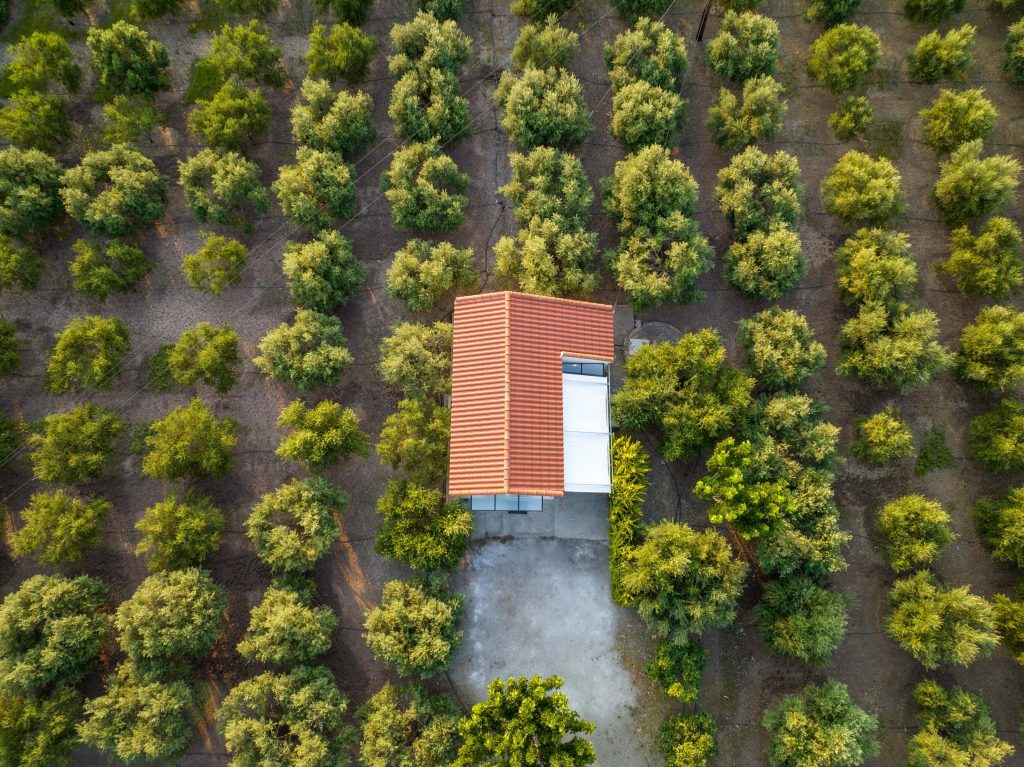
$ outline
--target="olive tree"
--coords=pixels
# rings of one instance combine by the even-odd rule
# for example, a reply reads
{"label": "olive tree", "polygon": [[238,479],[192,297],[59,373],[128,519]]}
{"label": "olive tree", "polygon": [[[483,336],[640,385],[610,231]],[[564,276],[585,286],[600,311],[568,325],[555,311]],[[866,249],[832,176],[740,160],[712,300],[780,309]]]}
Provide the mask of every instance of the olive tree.
{"label": "olive tree", "polygon": [[377,46],[377,41],[375,37],[346,22],[326,26],[318,21],[314,21],[309,33],[309,48],[306,55],[308,77],[332,80],[342,79],[353,82],[363,79],[368,71],[369,65]]}
{"label": "olive tree", "polygon": [[43,482],[70,485],[80,481],[99,479],[104,473],[115,452],[118,438],[128,425],[111,410],[88,403],[64,412],[48,415],[34,426],[27,440],[34,478]]}
{"label": "olive tree", "polygon": [[920,495],[905,495],[888,503],[879,511],[875,526],[883,541],[883,550],[893,570],[899,572],[928,567],[937,561],[944,548],[956,540],[957,536],[950,530],[950,516],[939,502]]}
{"label": "olive tree", "polygon": [[1016,158],[1008,155],[997,155],[981,158],[983,142],[979,139],[962,144],[954,150],[948,160],[940,164],[940,175],[934,189],[935,201],[946,224],[962,224],[972,219],[990,216],[1012,200],[1018,186],[1021,165]]}
{"label": "olive tree", "polygon": [[979,499],[973,512],[973,516],[980,538],[991,550],[994,559],[1019,568],[1024,566],[1024,488],[1016,487],[1010,489],[1005,498],[994,500],[985,498]]}
{"label": "olive tree", "polygon": [[102,106],[102,135],[104,140],[111,144],[138,142],[140,138],[152,133],[157,127],[167,125],[167,116],[156,107],[155,97],[151,95],[128,96],[118,95]]}
{"label": "olive tree", "polygon": [[864,82],[865,78],[873,72],[881,56],[881,43],[877,33],[868,27],[850,23],[842,23],[827,30],[810,45],[807,66],[807,74],[834,94],[854,89]]}
{"label": "olive tree", "polygon": [[353,359],[346,345],[340,322],[336,317],[322,314],[308,309],[299,309],[291,323],[283,323],[267,333],[260,341],[258,347],[259,355],[253,359],[254,366],[263,374],[281,382],[290,383],[302,390],[310,390],[320,386],[336,384]]}
{"label": "olive tree", "polygon": [[1010,307],[999,305],[985,306],[970,324],[963,329],[960,339],[960,345],[956,358],[956,368],[963,379],[976,383],[990,391],[1003,391],[1017,386],[1024,381],[1024,314]]}
{"label": "olive tree", "polygon": [[33,556],[41,563],[51,565],[74,563],[80,561],[85,552],[99,544],[102,536],[100,524],[112,509],[112,504],[103,499],[86,496],[81,498],[68,494],[65,490],[61,489],[51,493],[37,493],[32,495],[27,506],[21,513],[23,526],[14,533],[11,540],[11,553],[18,557]]}
{"label": "olive tree", "polygon": [[147,508],[135,526],[142,536],[135,550],[137,555],[145,557],[149,571],[171,570],[202,566],[209,555],[219,548],[221,534],[225,527],[225,516],[208,497],[189,492],[180,498],[173,493],[163,500]]}
{"label": "olive tree", "polygon": [[259,165],[238,153],[207,148],[183,161],[178,162],[179,182],[187,204],[200,223],[207,223],[251,229],[249,221],[253,214],[262,214],[268,209],[270,201],[268,190],[261,183]]}
{"label": "olive tree", "polygon": [[448,447],[450,435],[450,410],[425,398],[415,397],[399,401],[397,410],[385,419],[376,448],[377,453],[383,462],[399,470],[412,481],[425,486],[439,486],[445,478],[448,468]]}
{"label": "olive tree", "polygon": [[748,11],[727,10],[718,30],[707,46],[707,56],[710,67],[718,76],[740,82],[759,75],[771,75],[775,70],[779,52],[779,29],[776,21],[766,16]]}
{"label": "olive tree", "polygon": [[1003,399],[986,412],[971,419],[969,426],[969,445],[972,453],[988,470],[996,472],[1024,469],[1024,405],[1013,399]]}
{"label": "olive tree", "polygon": [[674,145],[678,131],[684,122],[686,101],[676,92],[670,91],[642,80],[638,80],[617,90],[613,97],[611,122],[609,128],[612,135],[629,149],[636,149],[652,144]]}
{"label": "olive tree", "polygon": [[368,267],[354,256],[350,242],[336,230],[321,231],[313,241],[302,243],[290,242],[286,244],[282,265],[292,299],[300,307],[323,313],[328,313],[347,302],[362,286],[368,272]]}
{"label": "olive tree", "polygon": [[359,748],[360,763],[366,767],[392,767],[396,765],[423,767],[448,767],[455,755],[458,744],[458,725],[462,718],[462,712],[449,696],[428,693],[423,687],[415,683],[398,686],[387,683],[369,699],[359,712],[362,728],[362,736]]}
{"label": "olive tree", "polygon": [[783,86],[769,74],[749,78],[743,85],[742,102],[730,89],[722,88],[709,108],[707,125],[717,146],[736,151],[750,144],[774,139],[782,127],[782,120],[788,108],[786,100],[781,100]]}
{"label": "olive tree", "polygon": [[837,266],[837,285],[840,294],[847,304],[858,305],[871,303],[888,305],[906,298],[913,292],[918,283],[918,271],[916,262],[910,250],[910,240],[906,234],[879,228],[862,228],[849,237],[834,253]]}
{"label": "olive tree", "polygon": [[272,42],[267,25],[253,18],[248,24],[224,24],[209,38],[210,54],[195,60],[192,72],[192,84],[186,96],[186,100],[204,100],[210,98],[227,80],[251,81],[277,87],[284,84],[286,77],[281,61],[281,50]]}
{"label": "olive tree", "polygon": [[332,636],[341,623],[330,607],[313,605],[315,586],[310,580],[278,579],[265,592],[261,602],[251,610],[248,629],[236,648],[241,656],[254,662],[287,667],[310,662],[330,649]]}
{"label": "olive tree", "polygon": [[463,223],[468,202],[467,191],[469,176],[460,171],[454,161],[442,152],[437,139],[410,144],[394,152],[391,167],[381,176],[381,188],[390,205],[395,226],[402,229],[411,228],[438,231],[453,231]]}
{"label": "olive tree", "polygon": [[21,238],[45,233],[58,222],[63,214],[63,205],[59,194],[61,183],[61,167],[54,158],[41,151],[34,149],[23,150],[11,147],[0,151],[0,234]]}
{"label": "olive tree", "polygon": [[1010,76],[1013,81],[1017,82],[1024,81],[1024,20],[1011,24],[1007,30],[1007,35],[1004,45],[1006,56],[1004,64],[1004,69]]}
{"label": "olive tree", "polygon": [[810,22],[821,22],[828,27],[847,21],[853,16],[859,7],[861,0],[808,0],[806,9],[804,13],[804,19]]}
{"label": "olive tree", "polygon": [[794,577],[766,583],[761,600],[755,610],[762,636],[769,649],[778,654],[788,656],[812,665],[821,665],[834,653],[845,634],[848,620],[847,601],[842,595],[830,590],[809,577]]}
{"label": "olive tree", "polygon": [[131,95],[152,93],[170,88],[170,81],[166,71],[169,65],[169,58],[166,48],[160,43],[150,38],[147,32],[121,19],[107,28],[95,27],[88,30],[86,41],[91,57],[91,62],[101,88],[109,94]]}
{"label": "olive tree", "polygon": [[840,158],[822,182],[821,192],[826,211],[848,224],[870,223],[880,225],[903,212],[907,206],[901,188],[901,176],[891,161],[883,157],[876,158],[852,149]]}
{"label": "olive tree", "polygon": [[[603,185],[605,210],[624,233],[641,228],[656,232],[663,223],[677,215],[688,216],[693,215],[698,195],[698,186],[689,169],[684,163],[671,157],[668,148],[653,145],[644,148],[616,163],[613,175],[605,180]],[[651,184],[651,179],[658,179],[656,184]]]}
{"label": "olive tree", "polygon": [[280,442],[275,454],[284,459],[304,462],[309,470],[320,473],[326,466],[342,462],[354,455],[364,457],[369,456],[369,437],[359,429],[359,419],[355,412],[333,401],[325,400],[310,408],[301,400],[296,399],[283,408],[277,422],[278,428],[289,428],[289,432]]}
{"label": "olive tree", "polygon": [[320,477],[303,480],[293,480],[262,496],[253,508],[245,523],[246,533],[252,541],[258,556],[273,572],[289,575],[307,572],[327,553],[339,534],[337,519],[347,506],[347,494]]}
{"label": "olive tree", "polygon": [[766,231],[776,224],[795,226],[801,214],[801,196],[803,192],[798,161],[795,156],[781,150],[770,154],[756,147],[749,147],[729,160],[729,164],[720,170],[717,177],[718,183],[715,190],[715,198],[722,212],[738,239],[744,239],[754,231]]}
{"label": "olive tree", "polygon": [[14,93],[23,90],[46,92],[53,82],[60,83],[68,93],[77,93],[81,80],[81,70],[74,59],[71,48],[67,41],[58,33],[36,30],[10,45],[8,62],[0,73],[0,89],[8,93]]}
{"label": "olive tree", "polygon": [[923,680],[914,688],[914,696],[918,709],[919,730],[910,740],[908,746],[908,764],[926,766],[957,762],[995,767],[1015,752],[1013,746],[998,737],[998,730],[987,702],[981,696],[957,687],[946,689],[933,680]]}
{"label": "olive tree", "polygon": [[73,135],[72,125],[68,117],[67,101],[60,96],[28,90],[20,90],[9,97],[6,104],[0,110],[0,135],[19,147],[25,149],[35,149],[50,152],[69,141]]}
{"label": "olive tree", "polygon": [[163,418],[149,424],[142,439],[142,474],[157,479],[171,480],[193,477],[222,477],[230,470],[231,452],[236,443],[237,424],[231,418],[217,419],[201,398],[194,398],[187,406],[175,408]]}
{"label": "olive tree", "polygon": [[958,91],[943,89],[930,107],[919,112],[924,128],[924,142],[939,154],[945,154],[970,141],[986,138],[992,132],[998,112],[995,107],[985,96],[982,88]]}
{"label": "olive tree", "polygon": [[451,392],[452,341],[453,328],[451,323],[437,322],[432,324],[405,322],[394,326],[390,335],[381,342],[379,372],[385,383],[401,390],[407,397],[418,397],[437,398]]}
{"label": "olive tree", "polygon": [[826,359],[825,347],[815,339],[815,335],[806,318],[795,311],[772,307],[751,318],[740,321],[738,331],[739,342],[745,353],[747,365],[760,386],[772,389],[788,389],[797,387],[824,366]]}
{"label": "olive tree", "polygon": [[689,66],[684,36],[674,32],[661,21],[644,17],[637,20],[633,26],[617,35],[613,42],[604,46],[604,55],[613,87],[621,88],[635,81],[644,81],[667,90],[679,90]]}
{"label": "olive tree", "polygon": [[543,145],[561,148],[569,148],[581,144],[593,129],[580,81],[568,70],[552,68],[547,69],[529,68],[520,73],[504,72],[493,98],[502,110],[500,125],[513,141],[528,149]]}
{"label": "olive tree", "polygon": [[57,686],[45,694],[32,696],[0,694],[0,756],[6,764],[14,765],[61,764],[67,763],[80,741],[75,729],[81,712],[81,695],[74,687]]}
{"label": "olive tree", "polygon": [[160,388],[169,388],[174,385],[185,387],[201,382],[221,393],[229,391],[237,380],[237,368],[240,363],[238,350],[239,336],[231,325],[216,326],[201,322],[185,330],[176,343],[161,348],[149,363],[150,380]]}
{"label": "olive tree", "polygon": [[873,123],[874,111],[869,99],[864,96],[849,96],[839,103],[836,109],[828,118],[828,125],[838,140],[847,141],[856,138],[862,139],[866,137]]}
{"label": "olive tree", "polygon": [[868,464],[885,465],[896,459],[913,455],[913,437],[909,426],[900,416],[899,412],[894,407],[890,406],[868,417],[858,418],[856,422],[856,438],[851,447],[851,454]]}
{"label": "olive tree", "polygon": [[558,218],[533,221],[528,227],[519,230],[515,237],[502,237],[495,245],[495,272],[504,283],[517,286],[524,292],[542,295],[567,296],[588,294],[596,288],[599,280],[595,262],[597,239],[595,233],[583,229],[581,225]]}
{"label": "olive tree", "polygon": [[665,759],[665,767],[707,767],[718,752],[717,730],[713,718],[706,712],[698,712],[694,714],[675,714],[665,721],[659,733],[658,746]]}
{"label": "olive tree", "polygon": [[773,223],[768,229],[750,233],[745,240],[733,243],[725,254],[726,280],[743,295],[773,301],[779,300],[794,287],[808,270],[799,235],[786,223]]}
{"label": "olive tree", "polygon": [[229,80],[207,99],[199,100],[188,116],[187,126],[190,133],[202,138],[210,147],[242,151],[258,136],[266,132],[270,122],[271,110],[266,98],[257,90],[244,88],[233,80]]}
{"label": "olive tree", "polygon": [[21,361],[21,345],[16,333],[17,327],[12,323],[0,318],[0,376],[8,375],[17,369]]}
{"label": "olive tree", "polygon": [[581,160],[571,153],[551,147],[537,147],[527,154],[513,153],[509,155],[511,174],[509,182],[498,190],[512,203],[514,217],[519,227],[527,227],[536,219],[546,220],[552,218],[568,222],[576,222],[581,226],[586,223],[593,198],[593,191]]}
{"label": "olive tree", "polygon": [[923,36],[915,46],[908,58],[908,74],[912,79],[927,83],[935,83],[941,80],[963,80],[973,62],[973,47],[978,28],[972,24],[965,24],[950,30],[944,35],[935,30]]}
{"label": "olive tree", "polygon": [[559,24],[559,17],[553,13],[540,23],[529,23],[522,26],[511,53],[512,64],[520,71],[530,68],[545,69],[549,67],[566,69],[579,50],[579,35]]}
{"label": "olive tree", "polygon": [[356,212],[355,199],[356,174],[353,167],[345,162],[340,154],[300,146],[297,151],[295,165],[280,165],[277,178],[272,186],[283,213],[295,222],[314,232],[329,228],[332,218],[348,218]]}
{"label": "olive tree", "polygon": [[472,51],[472,40],[469,35],[462,31],[454,20],[440,20],[430,13],[418,11],[414,18],[407,23],[393,25],[390,35],[394,53],[388,57],[388,66],[391,73],[397,77],[414,70],[427,71],[434,69],[455,72],[470,59]]}
{"label": "olive tree", "polygon": [[73,319],[66,327],[55,335],[55,342],[48,359],[46,371],[46,389],[55,394],[79,391],[83,389],[108,389],[122,370],[122,363],[129,349],[129,339],[127,329],[121,320],[115,317],[87,316]]}
{"label": "olive tree", "polygon": [[140,247],[117,241],[110,242],[104,247],[93,241],[82,239],[75,242],[72,248],[76,255],[69,265],[74,289],[103,303],[112,294],[132,291],[153,267]]}
{"label": "olive tree", "polygon": [[940,270],[953,278],[959,290],[967,294],[1003,298],[1019,289],[1024,282],[1024,264],[1021,259],[1022,235],[1016,224],[1008,218],[996,216],[986,221],[979,229],[976,236],[966,225],[953,230],[950,236],[950,254],[948,260],[940,265]]}
{"label": "olive tree", "polygon": [[250,256],[249,250],[239,241],[207,231],[200,231],[203,244],[195,253],[188,254],[183,258],[181,268],[188,283],[195,289],[215,295],[219,295],[229,287],[239,282]]}
{"label": "olive tree", "polygon": [[447,142],[469,133],[471,126],[468,100],[459,95],[460,85],[457,75],[451,71],[434,67],[426,71],[416,68],[411,69],[400,76],[392,89],[388,113],[395,126],[395,133],[401,138],[413,141],[425,141],[433,138]]}
{"label": "olive tree", "polygon": [[478,275],[474,266],[472,248],[460,248],[448,242],[431,242],[413,238],[396,254],[387,272],[386,282],[388,291],[411,311],[425,311],[431,309],[443,298],[458,290],[470,288],[478,283]]}
{"label": "olive tree", "polygon": [[38,253],[31,247],[17,245],[6,236],[0,235],[0,289],[7,288],[16,288],[26,292],[36,289],[41,278],[44,267],[42,259]]}
{"label": "olive tree", "polygon": [[904,0],[904,11],[906,16],[913,21],[921,23],[928,23],[935,24],[952,14],[960,12],[964,8],[965,0]]}
{"label": "olive tree", "polygon": [[389,481],[382,496],[377,501],[376,507],[383,520],[377,534],[375,549],[381,555],[395,559],[412,568],[421,570],[454,569],[465,554],[472,528],[472,516],[461,500],[446,500],[442,491],[405,481]]}
{"label": "olive tree", "polygon": [[314,149],[349,155],[360,151],[370,145],[376,136],[376,132],[372,124],[373,100],[369,93],[342,91],[336,94],[328,80],[307,78],[302,84],[300,91],[303,101],[296,104],[291,113],[291,128],[293,138],[299,143]]}

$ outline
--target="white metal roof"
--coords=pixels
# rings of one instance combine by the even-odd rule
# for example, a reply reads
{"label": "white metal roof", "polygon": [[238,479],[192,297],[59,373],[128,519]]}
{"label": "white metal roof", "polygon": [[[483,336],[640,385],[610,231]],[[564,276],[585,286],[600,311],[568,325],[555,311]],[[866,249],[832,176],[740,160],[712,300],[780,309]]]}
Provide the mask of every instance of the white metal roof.
{"label": "white metal roof", "polygon": [[610,464],[609,386],[607,378],[563,373],[564,478],[566,492],[584,492],[607,493],[611,489]]}

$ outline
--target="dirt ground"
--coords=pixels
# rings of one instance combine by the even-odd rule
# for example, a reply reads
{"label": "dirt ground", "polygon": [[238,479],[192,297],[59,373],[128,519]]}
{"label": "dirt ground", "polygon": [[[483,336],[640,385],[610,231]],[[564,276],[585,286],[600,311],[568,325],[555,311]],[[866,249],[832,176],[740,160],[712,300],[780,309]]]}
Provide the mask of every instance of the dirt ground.
{"label": "dirt ground", "polygon": [[[42,394],[42,376],[52,335],[76,316],[94,312],[120,316],[130,328],[133,348],[125,375],[91,401],[117,409],[137,425],[159,417],[199,393],[220,416],[229,415],[241,424],[233,472],[223,480],[198,484],[224,508],[230,522],[211,570],[231,596],[227,630],[217,650],[198,670],[210,693],[199,735],[182,765],[224,765],[228,758],[211,721],[216,702],[235,682],[254,671],[232,651],[269,579],[244,535],[242,524],[254,500],[294,474],[272,453],[280,436],[274,426],[277,413],[297,392],[261,379],[247,361],[239,384],[225,396],[206,389],[157,393],[143,389],[145,358],[199,320],[236,326],[250,360],[260,336],[292,314],[279,265],[284,242],[305,237],[274,206],[242,239],[255,253],[241,283],[216,299],[189,289],[179,270],[181,257],[199,246],[199,228],[174,187],[164,218],[137,238],[155,265],[142,290],[98,305],[69,289],[70,244],[84,232],[70,225],[44,249],[47,273],[34,294],[0,294],[2,314],[17,323],[26,358],[18,374],[0,382],[0,409],[31,421],[79,403],[78,397]],[[848,569],[834,583],[852,602],[849,634],[828,666],[814,671],[769,655],[752,624],[757,585],[751,583],[736,625],[703,637],[710,654],[700,704],[718,719],[722,766],[751,767],[765,763],[761,713],[784,694],[830,675],[849,684],[856,701],[881,715],[883,750],[871,767],[899,765],[915,723],[910,690],[925,673],[883,634],[886,594],[893,578],[879,556],[872,531],[873,513],[886,501],[911,490],[937,498],[951,510],[959,537],[936,568],[951,584],[968,583],[987,596],[1010,589],[1017,574],[992,562],[973,530],[968,511],[979,496],[1000,494],[1023,478],[989,475],[965,456],[966,419],[987,407],[987,400],[946,373],[909,396],[877,391],[835,376],[831,366],[807,388],[828,403],[848,446],[853,419],[894,402],[921,434],[934,421],[947,429],[957,466],[920,479],[904,461],[890,470],[866,471],[854,463],[840,469],[836,489],[845,528],[853,533]],[[398,397],[382,390],[373,368],[380,340],[404,313],[382,288],[386,265],[409,235],[395,230],[377,184],[398,145],[385,112],[392,80],[386,71],[387,30],[415,14],[413,0],[377,0],[365,28],[382,39],[364,88],[374,97],[379,144],[357,159],[359,215],[340,227],[371,270],[367,289],[339,311],[356,363],[338,386],[315,393],[353,407],[374,435]],[[899,0],[865,0],[855,20],[875,27],[884,42],[883,62],[868,89],[879,126],[869,145],[897,161],[911,208],[896,225],[910,234],[921,269],[921,300],[941,315],[943,340],[952,344],[981,304],[962,296],[933,269],[944,256],[948,235],[928,197],[939,166],[922,142],[917,111],[930,103],[941,87],[908,83],[902,62],[918,37],[931,29],[904,19]],[[836,143],[825,122],[838,99],[808,81],[803,69],[807,48],[821,29],[802,20],[803,0],[768,0],[763,10],[778,20],[782,31],[781,79],[793,88],[783,134],[768,146],[797,154],[807,191],[801,233],[811,271],[782,304],[805,313],[835,360],[839,327],[849,314],[835,296],[831,250],[849,233],[823,212],[817,190],[823,175],[850,145]],[[474,39],[475,56],[461,76],[473,117],[473,134],[447,147],[471,179],[469,220],[451,239],[475,250],[483,290],[494,288],[492,246],[499,236],[515,231],[510,212],[495,190],[508,179],[509,139],[498,129],[491,96],[520,25],[502,0],[470,0],[461,25]],[[371,542],[378,522],[373,505],[389,473],[372,457],[327,472],[351,496],[341,540],[315,570],[321,598],[340,614],[343,625],[326,660],[355,707],[390,677],[370,656],[360,633],[363,611],[376,602],[385,581],[404,574],[402,568],[374,554]],[[689,119],[676,152],[693,170],[702,190],[698,218],[721,255],[730,234],[711,197],[716,174],[729,156],[713,146],[703,123],[709,103],[722,84],[708,70],[693,34],[701,9],[699,0],[676,0],[665,21],[687,36],[692,68],[683,93],[690,100]],[[145,509],[173,487],[140,477],[135,459],[126,457],[109,478],[89,488],[114,502],[104,542],[75,572],[88,572],[108,582],[113,604],[129,596],[146,572],[132,551],[139,537],[133,526]],[[625,153],[607,132],[611,95],[600,47],[626,27],[604,0],[584,0],[565,20],[581,34],[582,50],[572,67],[583,82],[596,129],[579,152],[595,187]],[[1001,113],[990,144],[994,150],[1021,155],[1024,86],[1008,84],[1000,70],[1006,21],[974,1],[942,28],[970,21],[979,27],[975,65],[967,84],[983,86]],[[285,2],[270,23],[292,81],[284,91],[267,92],[275,114],[271,131],[250,148],[268,184],[294,153],[287,120],[304,70],[303,54],[313,13],[308,6]],[[187,111],[181,104],[192,60],[206,51],[207,32],[189,33],[190,15],[147,25],[171,52],[173,91],[160,97],[170,124],[141,145],[173,180],[177,161],[200,148],[183,128]],[[1001,649],[967,669],[943,669],[937,678],[980,691],[991,700],[1002,735],[1022,750],[1018,729],[1024,671]],[[735,354],[735,322],[763,308],[725,286],[720,265],[701,280],[706,303],[647,311],[639,320],[668,322],[684,331],[717,327]],[[690,492],[703,463],[668,466],[656,461],[648,515],[654,520],[678,511],[687,522],[704,524],[706,511]],[[20,511],[36,488],[23,461],[0,478],[10,508]],[[91,85],[84,42],[73,43],[87,79],[73,106],[73,119],[94,128],[100,109],[88,96]],[[0,593],[10,592],[36,568],[1,551]],[[593,224],[604,248],[614,244],[614,229],[595,200]],[[626,639],[635,664],[646,651],[643,630],[635,623]],[[83,747],[72,762],[79,766],[107,764],[106,757]],[[89,145],[88,131],[60,159],[75,163]],[[621,297],[608,278],[594,298],[619,304]],[[637,730],[638,750],[647,751],[653,732]],[[11,1],[11,18],[18,20],[24,0]],[[1024,766],[1024,749],[1006,763]],[[709,23],[708,38],[720,23],[717,11]],[[98,675],[88,682],[88,693],[99,691]],[[1009,213],[1020,221],[1020,202]],[[617,321],[628,325],[628,307]]]}

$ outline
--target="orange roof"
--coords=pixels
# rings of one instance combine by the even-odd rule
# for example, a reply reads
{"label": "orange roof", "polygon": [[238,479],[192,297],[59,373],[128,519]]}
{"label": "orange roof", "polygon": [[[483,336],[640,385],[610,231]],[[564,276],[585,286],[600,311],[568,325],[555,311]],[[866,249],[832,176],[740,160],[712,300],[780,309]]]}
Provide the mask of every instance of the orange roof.
{"label": "orange roof", "polygon": [[560,496],[564,494],[563,451],[562,356],[609,362],[614,360],[613,306],[512,292],[499,292],[456,298],[454,310],[454,324],[449,493],[454,496],[509,494]]}

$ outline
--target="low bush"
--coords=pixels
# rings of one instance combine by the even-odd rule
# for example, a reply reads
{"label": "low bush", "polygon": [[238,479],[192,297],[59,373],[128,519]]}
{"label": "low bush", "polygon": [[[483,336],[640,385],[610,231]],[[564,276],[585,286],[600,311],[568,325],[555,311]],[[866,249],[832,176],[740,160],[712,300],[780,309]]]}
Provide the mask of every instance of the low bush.
{"label": "low bush", "polygon": [[851,446],[851,453],[866,463],[878,465],[888,464],[896,459],[912,455],[914,451],[912,433],[909,426],[894,407],[890,406],[869,417],[858,419],[856,423],[857,437]]}
{"label": "low bush", "polygon": [[950,529],[950,516],[939,502],[917,495],[906,495],[887,504],[879,511],[875,527],[883,540],[883,550],[893,570],[898,573],[928,567],[934,564],[947,546],[958,538]]}

